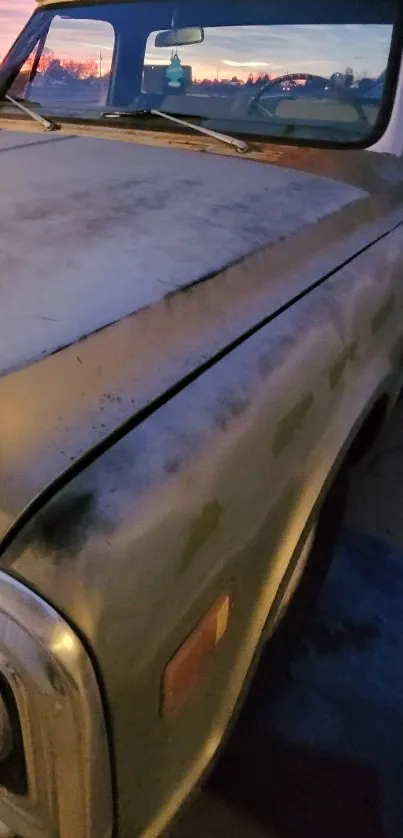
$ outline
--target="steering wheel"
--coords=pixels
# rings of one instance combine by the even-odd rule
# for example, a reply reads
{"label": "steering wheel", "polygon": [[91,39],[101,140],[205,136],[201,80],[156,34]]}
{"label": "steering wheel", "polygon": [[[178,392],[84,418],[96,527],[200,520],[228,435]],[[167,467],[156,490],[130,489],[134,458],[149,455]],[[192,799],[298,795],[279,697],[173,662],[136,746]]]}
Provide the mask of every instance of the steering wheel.
{"label": "steering wheel", "polygon": [[[323,89],[329,86],[330,80],[319,75],[308,73],[294,73],[284,75],[271,80],[263,85],[250,101],[248,111],[252,112],[255,110],[263,117],[272,119],[275,118],[275,111],[263,105],[260,100],[267,91],[279,84],[289,81],[305,80],[306,81],[320,81],[323,85]],[[362,106],[350,95],[348,89],[342,89],[334,88],[329,91],[329,95],[337,100],[348,102],[355,110],[359,117],[360,121],[369,126],[370,122]],[[293,100],[297,97],[291,92],[286,94],[282,94],[281,99],[286,99]],[[273,96],[273,102],[277,104],[278,99]]]}
{"label": "steering wheel", "polygon": [[[295,73],[284,75],[271,80],[265,83],[253,97],[248,108],[251,110],[255,109],[263,116],[274,116],[274,113],[262,106],[260,102],[261,97],[269,90],[277,85],[292,81],[302,80],[307,81],[318,81],[322,82],[324,87],[329,83],[329,80],[321,76],[308,73]],[[291,94],[284,98],[296,98]]]}

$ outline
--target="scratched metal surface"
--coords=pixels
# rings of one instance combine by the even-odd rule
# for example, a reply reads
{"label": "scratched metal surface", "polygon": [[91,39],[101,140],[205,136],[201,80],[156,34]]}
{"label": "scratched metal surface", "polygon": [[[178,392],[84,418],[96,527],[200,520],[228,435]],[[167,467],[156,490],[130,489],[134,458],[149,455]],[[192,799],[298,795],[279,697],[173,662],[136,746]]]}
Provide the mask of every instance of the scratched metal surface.
{"label": "scratched metal surface", "polygon": [[[122,318],[159,303],[170,294],[218,272],[264,246],[276,243],[367,196],[366,192],[334,180],[241,159],[225,159],[175,150],[108,142],[104,140],[59,136],[51,142],[1,148],[8,135],[0,135],[0,173],[3,197],[0,206],[0,292],[2,302],[0,316],[0,375],[29,364]],[[162,309],[160,329],[165,317]]]}
{"label": "scratched metal surface", "polygon": [[[395,387],[394,367],[402,352],[403,328],[402,229],[403,213],[400,167],[383,189],[304,230],[241,258],[238,264],[184,293],[179,292],[41,361],[0,378],[1,420],[0,528],[5,529],[34,497],[65,472],[67,486],[26,524],[2,555],[2,565],[26,580],[64,612],[92,646],[105,682],[112,716],[117,764],[121,836],[132,838],[133,830],[156,835],[159,815],[163,820],[212,755],[234,704],[276,590],[306,522],[322,492],[324,481],[352,429],[374,394]],[[208,676],[189,706],[166,726],[159,723],[159,679],[164,665],[216,595],[228,586],[234,593],[236,605],[232,630]],[[165,404],[152,411],[153,399],[260,320],[356,252],[356,257],[279,317],[273,319]],[[147,403],[151,414],[90,465],[85,462],[86,452]],[[389,231],[387,236],[362,253],[359,249]],[[79,475],[67,472],[84,456]]]}
{"label": "scratched metal surface", "polygon": [[[273,205],[266,221],[256,228],[243,218],[247,238],[239,243],[235,228],[231,226],[231,245],[225,227],[214,241],[215,257],[211,256],[202,239],[193,236],[191,248],[203,256],[203,270],[197,260],[191,261],[181,233],[171,242],[168,226],[163,237],[160,226],[140,223],[143,262],[161,237],[153,274],[144,282],[127,211],[124,232],[111,225],[112,240],[104,249],[97,223],[97,202],[89,199],[80,214],[94,229],[89,241],[72,228],[72,208],[51,212],[52,190],[33,201],[34,174],[29,200],[23,203],[24,176],[45,157],[55,148],[51,181],[67,188],[65,171],[67,147],[76,158],[79,149],[69,137],[53,140],[34,133],[24,137],[29,144],[40,139],[42,144],[13,152],[20,155],[34,154],[21,166],[20,199],[9,183],[9,203],[26,236],[17,253],[12,223],[4,226],[3,274],[8,283],[0,312],[1,331],[0,352],[3,370],[37,354],[48,355],[64,342],[74,341],[62,353],[0,378],[1,402],[7,406],[0,416],[3,479],[0,500],[0,531],[6,529],[28,502],[86,451],[191,370],[216,353],[265,316],[274,312],[336,265],[392,226],[400,216],[402,165],[393,167],[393,189],[390,159],[384,161],[384,189],[366,198],[364,190],[354,192],[334,181],[307,177],[296,181],[292,172],[246,161],[215,157],[206,165],[206,156],[140,148],[127,143],[127,160],[119,144],[114,173],[125,193],[120,162],[153,161],[175,160],[183,179],[185,162],[190,169],[196,161],[209,185],[219,170],[230,173],[232,190],[236,171],[246,194],[260,193],[259,214],[265,200]],[[362,155],[367,184],[381,181],[380,155]],[[295,205],[291,213],[282,196],[261,197],[266,178],[271,185],[290,187]],[[111,143],[94,146],[79,146],[85,166],[94,147],[111,160]],[[121,316],[121,321],[77,344],[73,339]],[[231,191],[226,212],[236,216],[244,213]],[[305,215],[312,188],[322,201]],[[204,188],[204,218],[215,204]],[[88,182],[98,182],[100,160],[87,176]],[[218,265],[242,254],[235,265],[220,271]],[[218,273],[206,282],[203,272],[215,265]],[[77,206],[77,184],[69,184],[73,205]],[[167,255],[171,280],[164,273],[164,259]],[[109,206],[122,214],[113,195]],[[183,212],[180,208],[175,230],[183,223]],[[118,242],[130,245],[129,250],[117,251]],[[341,202],[349,205],[327,216]],[[98,184],[98,190],[108,199],[108,190]],[[48,247],[35,247],[35,241],[47,241]],[[0,141],[8,144],[8,132],[2,133]],[[217,191],[226,192],[223,176]],[[7,151],[2,155],[4,167],[10,158]],[[189,283],[190,294],[179,293]],[[173,206],[165,206],[168,220]],[[100,278],[95,273],[102,261]],[[322,221],[310,223],[324,214]],[[330,169],[333,155],[328,153]]]}
{"label": "scratched metal surface", "polygon": [[[132,834],[133,822],[141,832],[156,813],[164,810],[182,782],[192,782],[214,748],[247,669],[269,607],[303,526],[321,491],[322,483],[346,436],[374,391],[388,383],[397,344],[401,350],[403,290],[401,276],[402,233],[398,231],[360,257],[290,310],[286,318],[277,318],[146,420],[72,482],[54,501],[27,526],[2,558],[3,565],[29,581],[77,624],[95,651],[106,685],[114,723],[122,835]],[[208,678],[188,707],[165,728],[158,723],[159,680],[162,667],[217,593],[227,587],[235,588],[236,618],[233,630]],[[128,740],[139,745],[133,752],[128,749]],[[221,699],[208,701],[212,693]]]}

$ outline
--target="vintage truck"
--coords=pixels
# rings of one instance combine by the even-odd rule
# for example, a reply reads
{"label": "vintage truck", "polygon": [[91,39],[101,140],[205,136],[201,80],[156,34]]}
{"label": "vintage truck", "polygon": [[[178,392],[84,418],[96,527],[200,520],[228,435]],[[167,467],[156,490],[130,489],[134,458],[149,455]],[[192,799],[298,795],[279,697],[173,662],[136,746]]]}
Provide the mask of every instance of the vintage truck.
{"label": "vintage truck", "polygon": [[399,0],[281,0],[220,0],[64,1],[41,2],[0,66],[0,816],[10,835],[25,838],[153,838],[168,829],[211,765],[246,694],[263,649],[276,682],[310,614],[329,565],[343,510],[350,466],[364,456],[400,394],[403,375],[403,15]]}

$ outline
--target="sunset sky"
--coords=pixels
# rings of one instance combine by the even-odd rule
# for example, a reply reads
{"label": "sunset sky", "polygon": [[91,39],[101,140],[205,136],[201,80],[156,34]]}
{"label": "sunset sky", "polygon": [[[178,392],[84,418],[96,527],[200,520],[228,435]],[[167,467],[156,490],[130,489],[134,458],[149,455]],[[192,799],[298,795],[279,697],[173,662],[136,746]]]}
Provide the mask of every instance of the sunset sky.
{"label": "sunset sky", "polygon": [[[250,71],[269,72],[273,75],[300,70],[328,75],[350,64],[359,74],[365,70],[376,76],[384,70],[390,41],[390,28],[352,25],[341,27],[326,25],[313,26],[276,27],[276,35],[271,27],[234,27],[230,30],[210,29],[205,43],[196,47],[181,48],[181,57],[184,63],[192,64],[197,77],[217,72],[220,77],[236,74],[241,78],[246,77]],[[58,58],[97,59],[102,49],[104,68],[113,49],[113,30],[109,23],[95,21],[63,23],[54,27],[47,44]],[[36,6],[34,0],[0,0],[0,58],[4,55]],[[147,43],[146,59],[150,63],[169,63],[170,50],[153,50],[155,35]]]}
{"label": "sunset sky", "polygon": [[6,53],[9,47],[33,10],[35,6],[34,0],[9,0],[9,3],[0,0],[0,58]]}

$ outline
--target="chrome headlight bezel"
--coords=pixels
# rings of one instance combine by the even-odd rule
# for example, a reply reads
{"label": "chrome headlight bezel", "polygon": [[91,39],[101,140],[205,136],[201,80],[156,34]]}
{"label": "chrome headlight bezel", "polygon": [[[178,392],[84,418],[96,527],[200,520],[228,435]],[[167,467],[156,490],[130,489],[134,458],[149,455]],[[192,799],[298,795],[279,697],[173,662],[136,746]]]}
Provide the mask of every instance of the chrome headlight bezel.
{"label": "chrome headlight bezel", "polygon": [[83,644],[71,627],[55,610],[20,582],[0,570],[0,683],[3,678],[12,694],[18,716],[26,777],[26,794],[1,784],[1,761],[0,766],[0,821],[23,838],[47,838],[54,835],[67,838],[108,838],[112,835],[113,804],[109,745],[100,691],[93,666]]}

